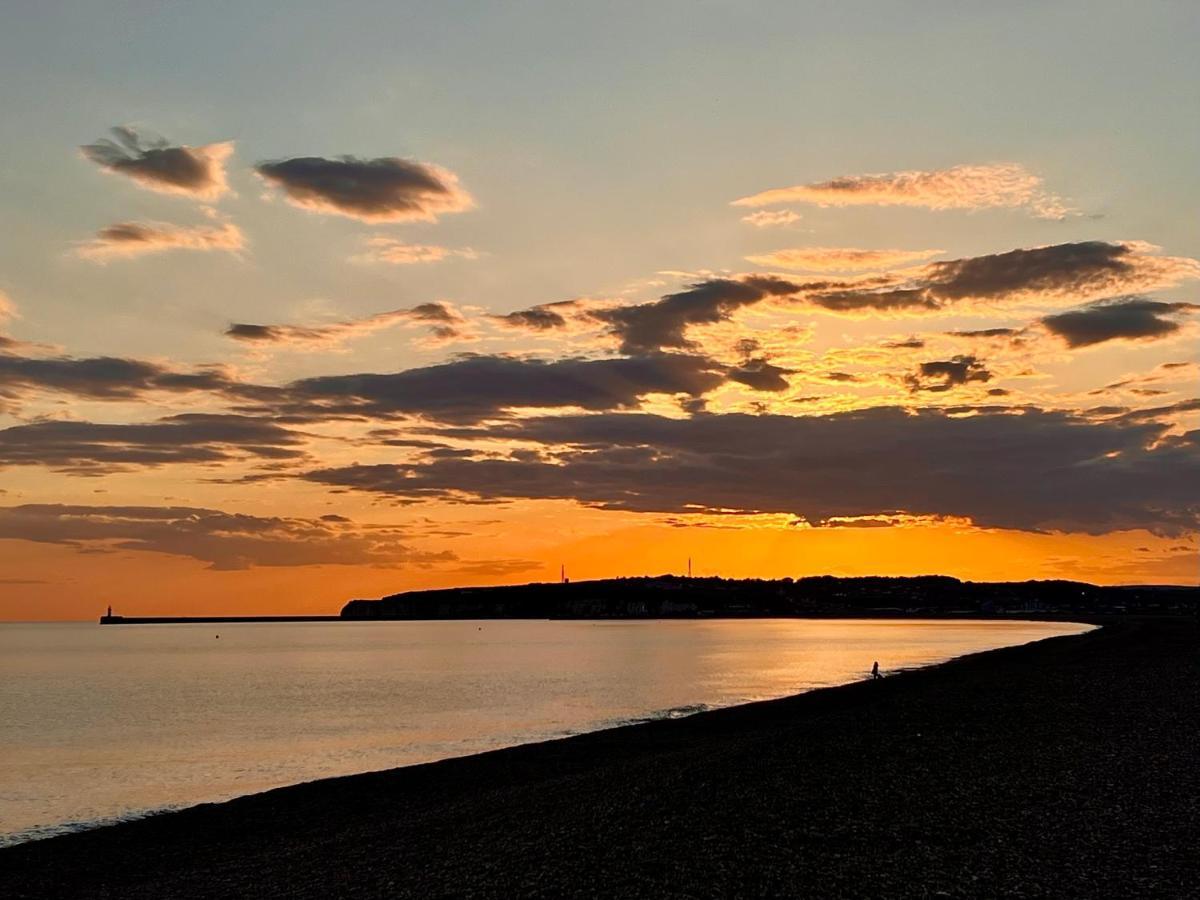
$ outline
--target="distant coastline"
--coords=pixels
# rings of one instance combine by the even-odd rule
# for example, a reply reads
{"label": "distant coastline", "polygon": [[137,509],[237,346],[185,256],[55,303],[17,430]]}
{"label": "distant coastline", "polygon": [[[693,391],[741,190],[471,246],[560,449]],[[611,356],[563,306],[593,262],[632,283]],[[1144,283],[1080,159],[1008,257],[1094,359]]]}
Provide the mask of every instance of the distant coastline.
{"label": "distant coastline", "polygon": [[350,599],[336,615],[136,616],[109,613],[98,618],[103,625],[489,619],[801,618],[1041,618],[1061,616],[1119,616],[1127,614],[1200,614],[1200,587],[1179,585],[1102,586],[1067,580],[1033,580],[1017,582],[970,582],[947,576],[813,576],[796,579],[740,579],[665,575],[407,591],[372,599]]}
{"label": "distant coastline", "polygon": [[1196,612],[1200,607],[1200,588],[1183,586],[1099,586],[1075,581],[969,582],[946,576],[886,577],[849,577],[819,576],[768,580],[664,575],[570,582],[410,591],[373,599],[353,599],[341,609],[341,618],[349,620],[535,618],[593,619],[598,618],[890,617],[993,617],[1060,615],[1106,615]]}

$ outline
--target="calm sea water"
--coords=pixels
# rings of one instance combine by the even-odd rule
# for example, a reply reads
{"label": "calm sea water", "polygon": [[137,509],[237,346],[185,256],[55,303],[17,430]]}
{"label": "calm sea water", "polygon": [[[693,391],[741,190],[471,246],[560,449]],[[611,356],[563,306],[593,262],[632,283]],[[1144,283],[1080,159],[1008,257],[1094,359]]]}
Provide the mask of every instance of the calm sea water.
{"label": "calm sea water", "polygon": [[861,679],[876,659],[885,671],[932,663],[975,651],[1086,630],[1086,626],[1059,623],[765,620],[717,621],[543,621],[199,624],[104,627],[88,624],[0,624],[0,845],[157,810],[195,804],[323,777],[422,762],[649,718],[676,715]]}

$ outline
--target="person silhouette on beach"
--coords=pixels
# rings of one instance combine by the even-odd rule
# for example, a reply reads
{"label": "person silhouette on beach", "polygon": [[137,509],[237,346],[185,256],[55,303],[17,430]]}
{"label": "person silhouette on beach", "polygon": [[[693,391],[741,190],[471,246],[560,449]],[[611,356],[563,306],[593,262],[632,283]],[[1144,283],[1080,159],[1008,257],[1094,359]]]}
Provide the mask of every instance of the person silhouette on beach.
{"label": "person silhouette on beach", "polygon": [[871,676],[872,680],[878,680],[882,678],[882,676],[879,669],[879,665],[878,661],[874,661],[871,672]]}

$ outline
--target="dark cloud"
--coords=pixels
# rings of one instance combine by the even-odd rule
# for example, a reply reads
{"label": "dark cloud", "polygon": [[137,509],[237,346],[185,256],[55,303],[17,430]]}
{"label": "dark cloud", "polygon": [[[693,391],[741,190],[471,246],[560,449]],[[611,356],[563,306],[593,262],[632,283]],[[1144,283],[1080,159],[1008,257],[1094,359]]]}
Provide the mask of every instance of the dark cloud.
{"label": "dark cloud", "polygon": [[1178,331],[1181,325],[1167,316],[1190,312],[1200,309],[1200,305],[1182,302],[1167,302],[1138,297],[1127,297],[1095,303],[1086,307],[1044,317],[1041,321],[1053,333],[1063,338],[1070,347],[1083,347],[1118,339],[1150,339],[1168,336]]}
{"label": "dark cloud", "polygon": [[905,377],[905,383],[910,391],[944,392],[956,387],[975,382],[986,382],[991,380],[993,375],[979,359],[971,355],[959,355],[947,360],[932,361],[921,363],[915,372]]}
{"label": "dark cloud", "polygon": [[[455,423],[506,416],[511,410],[540,407],[575,407],[597,411],[636,408],[645,395],[660,394],[696,399],[733,380],[760,391],[785,390],[787,370],[755,357],[733,367],[702,356],[682,354],[653,354],[634,358],[538,360],[499,356],[466,356],[438,365],[382,374],[364,373],[307,378],[279,387],[243,383],[219,366],[181,373],[159,363],[112,357],[76,359],[67,357],[39,358],[0,353],[0,398],[20,398],[23,394],[50,391],[99,400],[124,401],[142,399],[156,392],[207,392],[232,403],[233,411],[291,424],[338,418],[421,416]],[[442,328],[456,329],[454,315],[439,304],[429,304],[404,312],[420,323]],[[297,334],[279,335],[278,330],[289,326],[257,326],[242,323],[231,327],[243,341],[301,340]]]}
{"label": "dark cloud", "polygon": [[159,387],[164,380],[176,385],[179,375],[159,365],[139,360],[115,357],[74,358],[66,357],[44,358],[5,354],[0,356],[0,393],[10,395],[19,388],[59,391],[97,399],[128,399]]}
{"label": "dark cloud", "polygon": [[453,422],[471,422],[507,414],[510,410],[533,407],[576,407],[595,411],[636,408],[643,397],[652,393],[698,397],[718,387],[729,378],[728,367],[702,357],[677,354],[660,354],[630,359],[564,359],[551,362],[499,356],[468,356],[447,363],[388,374],[356,374],[302,379],[282,389],[276,409],[281,412],[319,417],[328,413],[381,417],[415,415]]}
{"label": "dark cloud", "polygon": [[1046,246],[930,264],[928,268],[932,291],[939,300],[950,301],[972,298],[992,298],[1024,293],[1078,294],[1094,290],[1096,285],[1120,280],[1134,271],[1139,253],[1133,245],[1092,241]]}
{"label": "dark cloud", "polygon": [[238,460],[278,461],[300,459],[303,436],[268,420],[238,415],[209,414],[179,414],[152,423],[108,424],[77,421],[44,421],[0,429],[0,466],[35,465],[80,475],[100,475],[120,471],[171,464],[211,465]]}
{"label": "dark cloud", "polygon": [[297,518],[263,517],[190,507],[90,506],[51,504],[29,504],[0,508],[0,538],[68,545],[91,552],[122,551],[147,551],[200,560],[217,570],[237,570],[260,566],[355,565],[396,566],[403,564],[427,565],[456,559],[454,554],[417,552],[401,542],[402,535],[397,529],[361,529],[342,522]]}
{"label": "dark cloud", "polygon": [[284,328],[291,328],[295,326],[279,326],[244,323],[232,323],[223,334],[236,340],[251,342],[272,342],[284,340],[287,332],[283,331]]}
{"label": "dark cloud", "polygon": [[597,309],[589,314],[594,318],[608,325],[612,334],[620,339],[621,352],[632,355],[650,353],[663,349],[691,349],[695,346],[686,337],[686,329],[692,325],[713,324],[728,320],[735,311],[773,297],[795,294],[802,286],[777,277],[753,275],[738,279],[712,279],[694,284],[684,291],[666,295],[654,302],[621,307]]}
{"label": "dark cloud", "polygon": [[440,302],[432,302],[417,305],[408,311],[411,317],[418,321],[452,324],[456,324],[462,321],[462,316],[446,303]]}
{"label": "dark cloud", "polygon": [[1190,259],[1154,256],[1149,246],[1136,242],[1111,243],[1093,241],[1014,250],[997,254],[931,263],[903,284],[874,287],[843,286],[808,294],[809,303],[834,312],[879,311],[936,311],[965,300],[991,301],[1030,297],[1095,297],[1131,290],[1150,290],[1200,276],[1200,264]]}
{"label": "dark cloud", "polygon": [[947,333],[949,336],[967,338],[971,339],[1010,338],[1017,336],[1022,332],[1018,329],[1005,327],[996,327],[985,329],[952,331]]}
{"label": "dark cloud", "polygon": [[254,168],[267,183],[280,188],[292,205],[319,212],[336,214],[371,222],[398,221],[436,221],[438,215],[466,210],[473,206],[473,201],[452,172],[434,165],[392,157],[369,159],[344,156],[339,158],[303,157],[263,162]]}
{"label": "dark cloud", "polygon": [[[534,331],[546,331],[566,327],[567,319],[555,308],[565,304],[544,304],[529,308],[493,317],[499,322],[510,327]],[[566,301],[565,305],[574,306],[574,301]]]}
{"label": "dark cloud", "polygon": [[35,357],[0,353],[0,396],[15,397],[23,391],[54,391],[92,399],[109,400],[135,399],[153,391],[183,392],[194,391],[256,395],[258,391],[252,386],[238,384],[221,367],[204,367],[191,372],[180,372],[159,364],[140,360],[117,357],[76,358],[70,357]]}
{"label": "dark cloud", "polygon": [[470,339],[474,337],[472,330],[468,327],[466,318],[450,304],[443,302],[431,302],[418,305],[409,310],[409,315],[413,322],[430,325],[429,331],[433,338],[440,342],[447,342]]}
{"label": "dark cloud", "polygon": [[[1132,290],[1153,290],[1200,276],[1200,263],[1190,259],[1154,255],[1155,248],[1141,242],[1108,242],[1091,241],[1012,250],[1003,253],[930,263],[897,275],[887,274],[860,278],[793,281],[769,275],[749,275],[705,280],[651,302],[621,306],[585,301],[540,305],[493,318],[504,324],[537,332],[566,328],[575,321],[599,323],[619,340],[621,353],[636,355],[667,350],[696,351],[696,345],[686,337],[689,326],[726,322],[739,310],[776,297],[839,314],[906,313],[935,313],[964,302],[986,303],[1022,300],[1060,300],[1066,297],[1087,299]],[[965,337],[1021,337],[1015,329],[989,329],[958,333]],[[916,337],[898,347],[915,347]]]}
{"label": "dark cloud", "polygon": [[233,142],[220,143],[197,147],[171,146],[165,139],[144,137],[128,126],[110,129],[114,139],[103,139],[80,148],[84,156],[107,171],[127,176],[143,187],[162,193],[180,194],[207,201],[216,199],[228,190],[224,168],[225,161],[233,151]]}
{"label": "dark cloud", "polygon": [[888,312],[920,310],[931,311],[939,310],[941,304],[923,288],[907,288],[882,291],[869,291],[850,289],[830,291],[809,296],[809,302],[816,306],[831,312],[844,313],[853,313],[868,310]]}
{"label": "dark cloud", "polygon": [[1142,418],[1098,421],[1066,412],[1028,409],[1018,411],[984,408],[956,411],[880,408],[818,416],[701,415],[684,419],[617,413],[518,420],[485,429],[450,429],[458,437],[512,438],[546,444],[551,457],[449,459],[322,469],[305,474],[308,481],[402,499],[565,499],[603,508],[660,513],[723,511],[792,513],[816,524],[835,518],[899,513],[967,517],[984,527],[1102,532],[1140,527],[1166,533],[1194,531],[1200,523],[1200,502],[1179,487],[1200,482],[1200,434],[1169,436],[1169,424]]}
{"label": "dark cloud", "polygon": [[728,370],[730,380],[740,383],[759,391],[784,391],[790,386],[786,376],[796,374],[794,370],[788,369],[773,365],[765,357],[747,359],[741,364]]}

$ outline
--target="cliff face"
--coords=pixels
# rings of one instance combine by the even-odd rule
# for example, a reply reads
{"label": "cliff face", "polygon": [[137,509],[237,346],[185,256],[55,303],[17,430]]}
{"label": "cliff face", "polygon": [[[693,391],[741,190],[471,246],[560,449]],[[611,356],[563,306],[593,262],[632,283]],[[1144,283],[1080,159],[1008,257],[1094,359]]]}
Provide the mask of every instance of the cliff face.
{"label": "cliff face", "polygon": [[1087,613],[1193,611],[1200,600],[1200,589],[1176,587],[1099,587],[1079,582],[1051,581],[1008,583],[971,583],[944,576],[837,578],[829,576],[780,580],[662,577],[597,580],[564,584],[549,583],[404,592],[374,600],[356,599],[347,603],[340,616],[347,619],[604,618],[657,618],[705,616],[936,615],[955,613],[1083,612]]}

